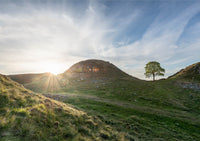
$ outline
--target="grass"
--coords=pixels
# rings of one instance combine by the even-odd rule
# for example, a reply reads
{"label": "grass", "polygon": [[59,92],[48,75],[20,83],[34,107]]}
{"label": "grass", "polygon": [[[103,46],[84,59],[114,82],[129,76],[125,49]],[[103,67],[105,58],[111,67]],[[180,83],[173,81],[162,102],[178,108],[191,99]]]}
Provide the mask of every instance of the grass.
{"label": "grass", "polygon": [[171,75],[170,79],[174,80],[178,81],[176,80],[183,82],[189,82],[196,83],[200,83],[200,62],[198,62],[196,63],[191,65],[181,70],[172,76]]}
{"label": "grass", "polygon": [[139,105],[144,105],[162,108],[176,109],[187,110],[191,110],[196,112],[200,111],[199,107],[200,103],[198,102],[200,98],[199,93],[198,91],[188,89],[184,89],[173,83],[175,82],[167,80],[164,81],[150,82],[128,79],[120,79],[116,80],[113,80],[108,82],[104,85],[98,84],[97,82],[96,84],[87,82],[88,83],[82,82],[78,82],[71,87],[70,86],[64,89],[64,92],[74,93],[80,94],[93,95],[103,98],[115,100],[125,101],[131,103],[135,103]]}
{"label": "grass", "polygon": [[[86,112],[92,116],[97,116],[103,120],[107,124],[108,124],[118,131],[126,133],[130,140],[182,140],[180,141],[189,140],[199,140],[200,136],[199,134],[200,130],[200,121],[198,117],[200,116],[200,92],[190,89],[183,89],[170,80],[162,80],[154,82],[149,82],[132,79],[121,79],[107,81],[106,85],[100,85],[106,82],[92,83],[95,80],[91,80],[83,83],[77,82],[64,90],[66,92],[60,92],[60,95],[68,97],[62,100],[66,103],[70,103],[78,109]],[[69,93],[73,92],[73,94]]]}
{"label": "grass", "polygon": [[65,104],[45,97],[39,94],[37,94],[24,88],[23,86],[17,83],[12,81],[5,76],[0,75],[0,97],[1,101],[0,110],[0,136],[2,141],[15,140],[13,141],[28,140],[47,140],[45,141],[64,140],[117,140],[121,138],[125,138],[125,135],[115,130],[110,126],[107,125],[101,120],[97,117],[93,116],[89,116],[84,112],[75,109],[70,106]]}
{"label": "grass", "polygon": [[135,138],[146,140],[153,140],[157,138],[161,138],[165,140],[198,140],[199,138],[200,126],[197,125],[191,121],[191,123],[187,121],[181,120],[179,118],[175,117],[169,117],[165,115],[158,114],[154,114],[150,112],[141,111],[140,109],[136,109],[132,108],[124,107],[107,103],[94,101],[90,99],[78,98],[80,99],[74,98],[70,98],[64,102],[69,103],[75,105],[80,109],[85,111],[90,115],[99,115],[105,122],[106,123],[112,126],[121,132],[121,131],[126,132],[128,133],[130,137]]}

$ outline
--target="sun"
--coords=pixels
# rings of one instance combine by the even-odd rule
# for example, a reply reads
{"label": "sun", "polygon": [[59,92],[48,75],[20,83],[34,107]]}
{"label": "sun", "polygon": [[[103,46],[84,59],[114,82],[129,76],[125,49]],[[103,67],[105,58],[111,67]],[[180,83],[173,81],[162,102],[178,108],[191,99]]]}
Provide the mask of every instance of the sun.
{"label": "sun", "polygon": [[45,64],[45,71],[48,72],[52,73],[52,74],[56,75],[62,72],[61,69],[60,65],[56,64]]}
{"label": "sun", "polygon": [[49,72],[55,75],[58,75],[60,73],[57,69],[53,68],[55,69],[51,69]]}

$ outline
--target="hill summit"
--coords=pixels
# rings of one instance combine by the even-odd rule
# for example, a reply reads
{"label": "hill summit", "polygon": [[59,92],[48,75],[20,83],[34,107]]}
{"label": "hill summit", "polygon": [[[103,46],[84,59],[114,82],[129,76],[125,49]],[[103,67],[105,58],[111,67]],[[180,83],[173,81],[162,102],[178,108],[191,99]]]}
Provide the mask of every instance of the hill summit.
{"label": "hill summit", "polygon": [[123,77],[130,76],[124,72],[111,63],[106,61],[93,59],[91,59],[89,60],[81,61],[71,66],[68,70],[63,73],[65,76],[78,77],[82,76],[83,77],[116,77]]}

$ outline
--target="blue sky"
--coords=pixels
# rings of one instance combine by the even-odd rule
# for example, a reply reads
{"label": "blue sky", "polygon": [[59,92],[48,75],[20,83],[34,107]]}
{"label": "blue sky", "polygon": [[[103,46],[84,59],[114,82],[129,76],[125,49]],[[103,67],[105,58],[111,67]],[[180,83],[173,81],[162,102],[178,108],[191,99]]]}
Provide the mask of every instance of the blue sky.
{"label": "blue sky", "polygon": [[190,0],[100,0],[55,0],[31,0],[33,1],[23,0],[14,1],[8,0],[0,0],[0,74],[32,73],[47,72],[62,73],[73,64],[79,61],[92,58],[109,61],[116,65],[121,69],[130,74],[139,78],[144,79],[144,65],[150,61],[159,61],[166,71],[166,77],[191,64],[199,62],[200,58],[200,1]]}

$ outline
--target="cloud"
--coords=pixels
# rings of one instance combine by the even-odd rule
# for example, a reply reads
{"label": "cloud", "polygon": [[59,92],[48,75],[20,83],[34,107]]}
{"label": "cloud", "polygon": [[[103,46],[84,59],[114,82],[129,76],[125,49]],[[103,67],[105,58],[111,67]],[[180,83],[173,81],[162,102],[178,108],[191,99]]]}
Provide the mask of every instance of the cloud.
{"label": "cloud", "polygon": [[[178,46],[177,44],[177,40],[179,39],[191,18],[200,11],[199,2],[197,5],[195,2],[195,4],[188,7],[180,12],[176,11],[176,13],[170,13],[174,15],[173,16],[167,15],[169,16],[163,19],[163,18],[167,11],[169,14],[169,11],[162,10],[158,16],[156,18],[153,23],[151,23],[149,27],[145,33],[144,33],[142,38],[131,44],[117,48],[113,49],[115,50],[116,57],[120,57],[127,60],[128,61],[124,61],[124,63],[132,64],[136,63],[143,64],[144,64],[151,60],[156,60],[162,63],[168,68],[170,69],[170,66],[166,64],[175,64],[176,66],[182,62],[190,60],[190,64],[193,60],[194,62],[193,58],[200,58],[196,55],[200,50],[199,46],[199,41],[194,42],[194,43],[189,45],[183,49],[183,46]],[[134,71],[134,69],[133,68],[132,74],[138,74],[138,71]],[[143,72],[143,68],[139,70]],[[140,73],[140,78],[142,78],[141,74],[143,73]],[[167,71],[171,72],[172,71],[167,69]],[[195,28],[196,31],[199,28]]]}
{"label": "cloud", "polygon": [[[40,61],[45,63],[44,59],[45,61],[53,63],[63,61],[63,65],[73,60],[73,62],[80,58],[84,58],[91,54],[95,54],[104,47],[100,43],[104,33],[101,29],[105,28],[101,25],[94,25],[94,21],[98,23],[99,17],[95,16],[95,12],[89,4],[88,9],[85,10],[83,21],[76,19],[69,14],[64,11],[62,13],[58,11],[41,10],[37,10],[31,5],[26,5],[33,11],[27,14],[26,11],[18,13],[19,7],[16,5],[8,4],[7,3],[8,7],[12,7],[16,10],[16,14],[10,13],[0,13],[0,47],[0,59],[3,60],[0,64],[6,66],[6,64],[24,64],[23,67],[13,68],[17,72],[26,71],[30,66],[26,64],[31,64],[34,66],[32,71],[38,71],[39,67],[37,65]],[[2,73],[8,73],[12,70],[7,70]]]}
{"label": "cloud", "polygon": [[[188,25],[190,21],[200,10],[200,3],[191,3],[188,7],[186,3],[182,6],[178,6],[173,3],[168,4],[164,3],[146,3],[142,4],[136,1],[132,1],[128,3],[116,2],[110,3],[106,2],[87,0],[89,1],[61,1],[57,2],[51,1],[23,1],[16,3],[9,1],[2,2],[0,9],[0,72],[5,74],[16,73],[41,72],[46,71],[45,64],[57,64],[61,72],[65,71],[70,65],[84,59],[95,58],[111,61],[122,69],[137,77],[143,78],[144,68],[145,63],[152,60],[156,60],[165,66],[167,71],[171,72],[175,68],[171,68],[170,65],[176,66],[182,62],[190,63],[199,59],[197,52],[200,52],[198,40],[186,46],[177,43],[183,35],[187,34],[200,28],[198,22],[187,31]],[[195,36],[197,39],[200,35],[196,32]],[[192,61],[187,61],[188,58]]]}

